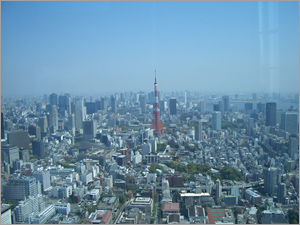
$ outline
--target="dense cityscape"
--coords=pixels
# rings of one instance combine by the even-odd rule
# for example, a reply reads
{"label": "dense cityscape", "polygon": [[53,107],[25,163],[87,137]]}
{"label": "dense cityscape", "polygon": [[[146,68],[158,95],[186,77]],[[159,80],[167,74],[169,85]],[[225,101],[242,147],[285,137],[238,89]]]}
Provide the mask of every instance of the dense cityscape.
{"label": "dense cityscape", "polygon": [[177,224],[242,224],[299,223],[299,145],[298,130],[299,94],[259,93],[242,93],[206,94],[188,91],[165,93],[158,90],[155,76],[154,91],[149,93],[141,92],[116,93],[109,96],[73,96],[68,93],[58,94],[54,93],[34,98],[11,98],[2,96],[1,103],[1,224],[22,223],[101,224]]}

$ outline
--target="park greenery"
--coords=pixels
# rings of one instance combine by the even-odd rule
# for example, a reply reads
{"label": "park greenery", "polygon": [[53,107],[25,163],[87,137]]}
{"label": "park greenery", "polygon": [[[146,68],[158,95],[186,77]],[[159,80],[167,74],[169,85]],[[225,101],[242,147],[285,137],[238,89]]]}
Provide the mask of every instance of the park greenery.
{"label": "park greenery", "polygon": [[157,163],[153,163],[150,165],[149,172],[152,173],[157,173],[156,169],[158,169],[162,171],[164,171],[163,167],[158,165]]}
{"label": "park greenery", "polygon": [[[175,169],[176,172],[185,173],[190,175],[190,179],[195,180],[195,179],[194,175],[197,174],[202,173],[200,174],[205,175],[207,174],[211,176],[212,180],[214,180],[214,181],[218,179],[223,180],[223,179],[230,180],[241,181],[245,181],[243,177],[241,172],[233,168],[226,166],[222,168],[218,168],[216,169],[220,172],[218,173],[214,173],[210,171],[211,167],[209,165],[205,164],[204,165],[200,164],[196,164],[190,163],[186,165],[172,162],[166,162],[165,164],[169,167],[173,169]],[[185,175],[186,179],[188,178]]]}

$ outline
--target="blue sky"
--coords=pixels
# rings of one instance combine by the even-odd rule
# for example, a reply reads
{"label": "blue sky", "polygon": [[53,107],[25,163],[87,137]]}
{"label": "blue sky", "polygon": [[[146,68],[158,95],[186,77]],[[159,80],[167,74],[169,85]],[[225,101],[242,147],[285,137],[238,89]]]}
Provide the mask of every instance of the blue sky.
{"label": "blue sky", "polygon": [[43,95],[43,94],[68,92],[72,94],[95,94],[131,91],[143,91],[148,92],[153,90],[154,70],[157,69],[158,88],[162,91],[182,91],[186,90],[204,92],[298,92],[299,88],[299,2],[175,2],[1,2],[1,95],[6,96]]}

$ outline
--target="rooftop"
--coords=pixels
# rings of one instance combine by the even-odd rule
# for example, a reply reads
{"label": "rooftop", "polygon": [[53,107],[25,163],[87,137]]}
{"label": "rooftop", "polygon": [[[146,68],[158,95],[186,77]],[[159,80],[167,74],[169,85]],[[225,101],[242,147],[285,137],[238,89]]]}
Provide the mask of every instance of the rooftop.
{"label": "rooftop", "polygon": [[161,210],[166,211],[177,211],[181,210],[179,208],[179,203],[164,203],[163,205],[163,209]]}

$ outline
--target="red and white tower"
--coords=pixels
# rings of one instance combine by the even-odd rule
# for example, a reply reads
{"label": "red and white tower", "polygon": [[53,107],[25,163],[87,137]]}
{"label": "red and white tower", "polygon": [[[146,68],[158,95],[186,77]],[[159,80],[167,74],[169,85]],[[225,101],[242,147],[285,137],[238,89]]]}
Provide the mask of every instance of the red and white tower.
{"label": "red and white tower", "polygon": [[155,101],[153,109],[153,118],[152,120],[151,129],[155,129],[159,135],[160,137],[161,135],[161,130],[164,130],[167,134],[167,132],[164,128],[160,119],[159,107],[158,98],[157,88],[156,75],[156,69],[155,72],[155,81],[154,85]]}

